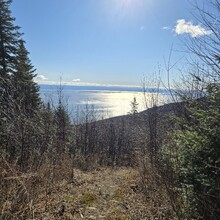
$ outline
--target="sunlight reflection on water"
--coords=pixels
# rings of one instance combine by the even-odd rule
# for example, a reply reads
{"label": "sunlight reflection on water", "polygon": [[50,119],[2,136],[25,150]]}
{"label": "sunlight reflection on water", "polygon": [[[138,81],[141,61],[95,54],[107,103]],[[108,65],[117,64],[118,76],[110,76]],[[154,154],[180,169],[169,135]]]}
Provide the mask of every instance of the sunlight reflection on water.
{"label": "sunlight reflection on water", "polygon": [[[152,99],[158,99],[159,106],[160,105],[168,102],[168,95],[160,93],[161,94],[150,93],[146,93],[144,98],[143,92],[127,91],[111,91],[105,90],[94,91],[72,90],[63,90],[63,97],[64,101],[68,107],[68,109],[74,114],[77,108],[83,109],[87,106],[93,106],[92,108],[101,115],[105,118],[107,117],[111,117],[128,114],[129,111],[131,111],[131,103],[135,97],[138,104],[138,111],[142,111],[146,109],[146,107],[152,107]],[[41,95],[44,101],[52,103],[52,106],[56,106],[58,98],[57,93],[54,89],[41,89]]]}

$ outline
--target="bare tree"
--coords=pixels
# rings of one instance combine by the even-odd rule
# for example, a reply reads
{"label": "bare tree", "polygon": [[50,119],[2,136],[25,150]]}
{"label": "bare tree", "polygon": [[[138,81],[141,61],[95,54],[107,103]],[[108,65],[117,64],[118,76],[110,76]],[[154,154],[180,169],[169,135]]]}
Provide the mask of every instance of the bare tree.
{"label": "bare tree", "polygon": [[[206,29],[206,33],[202,36],[186,39],[186,45],[189,51],[193,53],[201,62],[201,63],[198,67],[201,73],[203,73],[205,77],[213,82],[219,82],[220,78],[220,0],[210,0],[208,1],[202,1],[204,2],[195,1],[194,8],[194,16],[199,23]],[[195,75],[198,81],[201,81],[202,79]]]}

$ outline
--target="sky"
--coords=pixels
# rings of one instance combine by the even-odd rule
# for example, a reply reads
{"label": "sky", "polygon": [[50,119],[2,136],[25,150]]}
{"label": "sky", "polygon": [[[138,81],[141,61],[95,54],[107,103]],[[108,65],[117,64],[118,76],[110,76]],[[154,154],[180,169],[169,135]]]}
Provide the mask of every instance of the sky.
{"label": "sky", "polygon": [[[186,54],[184,52],[185,48],[181,39],[185,34],[193,38],[209,34],[209,30],[205,30],[195,19],[192,14],[193,12],[192,6],[188,0],[176,1],[178,0],[132,0],[14,0],[11,6],[12,16],[16,18],[16,24],[20,26],[23,33],[27,48],[30,53],[30,58],[37,71],[38,75],[36,79],[39,83],[58,83],[61,77],[63,82],[72,84],[105,85],[141,85],[143,77],[149,78],[156,72],[160,72],[162,80],[166,81],[167,78],[165,68],[172,47],[172,55],[171,62],[175,63],[177,61],[183,65]],[[177,69],[172,72],[174,78],[179,78]]]}

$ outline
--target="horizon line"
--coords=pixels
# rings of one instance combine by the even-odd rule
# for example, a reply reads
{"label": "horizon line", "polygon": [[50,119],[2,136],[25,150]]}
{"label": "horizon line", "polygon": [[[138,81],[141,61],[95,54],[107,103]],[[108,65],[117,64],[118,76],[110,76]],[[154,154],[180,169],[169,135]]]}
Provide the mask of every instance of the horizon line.
{"label": "horizon line", "polygon": [[92,86],[101,87],[121,87],[125,88],[123,87],[132,88],[142,88],[142,86],[138,85],[132,85],[118,84],[102,83],[104,84],[99,83],[95,83],[79,82],[64,82],[60,81],[62,82],[54,81],[34,81],[39,85],[59,85],[64,86],[62,85],[69,86],[89,86],[94,87]]}

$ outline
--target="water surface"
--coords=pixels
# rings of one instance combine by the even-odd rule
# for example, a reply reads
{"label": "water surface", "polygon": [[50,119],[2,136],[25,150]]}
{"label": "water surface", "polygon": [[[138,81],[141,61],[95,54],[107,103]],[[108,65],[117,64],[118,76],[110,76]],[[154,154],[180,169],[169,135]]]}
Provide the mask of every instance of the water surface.
{"label": "water surface", "polygon": [[55,85],[40,85],[40,92],[42,99],[46,102],[50,102],[54,107],[57,105],[60,89],[62,94],[63,102],[73,114],[77,109],[93,108],[92,109],[97,112],[104,117],[110,117],[128,114],[131,110],[131,103],[135,97],[138,104],[138,111],[142,111],[151,106],[155,103],[162,104],[168,102],[169,97],[168,93],[164,90],[159,90],[159,93],[152,89],[148,89],[145,95],[140,87],[120,87],[98,86],[69,86],[65,85],[60,88],[59,86]]}

